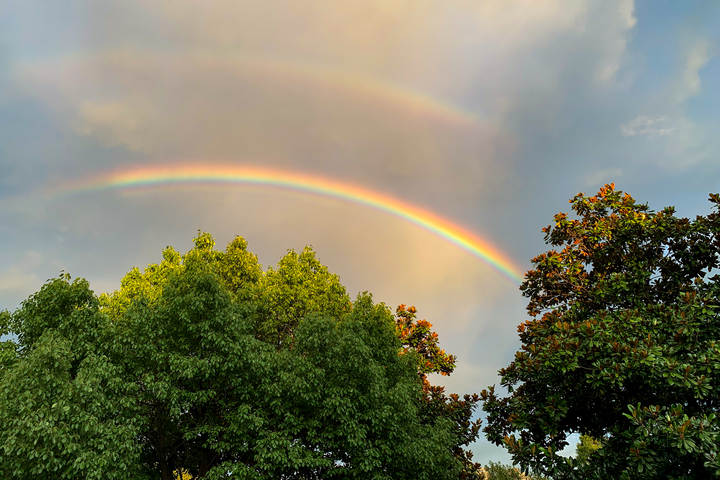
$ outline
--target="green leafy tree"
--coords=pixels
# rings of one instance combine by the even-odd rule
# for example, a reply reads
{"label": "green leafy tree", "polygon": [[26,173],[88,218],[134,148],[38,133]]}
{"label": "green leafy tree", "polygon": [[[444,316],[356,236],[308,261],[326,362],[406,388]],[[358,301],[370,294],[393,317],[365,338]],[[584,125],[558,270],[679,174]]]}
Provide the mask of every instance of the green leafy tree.
{"label": "green leafy tree", "polygon": [[487,466],[482,468],[482,480],[541,480],[541,477],[524,475],[519,469],[512,466],[494,462],[490,462]]}
{"label": "green leafy tree", "polygon": [[121,368],[111,362],[103,345],[112,341],[107,335],[110,331],[109,319],[100,312],[98,302],[83,279],[71,281],[67,274],[44,284],[41,290],[25,301],[20,309],[11,316],[5,315],[6,333],[12,332],[18,339],[4,342],[3,353],[4,361],[0,372],[0,477],[13,479],[62,478],[82,478],[95,479],[132,477],[143,478],[146,472],[139,461],[140,451],[135,441],[141,430],[142,419],[131,416],[130,393],[121,376]]}
{"label": "green leafy tree", "polygon": [[291,251],[281,259],[276,268],[270,268],[261,279],[257,289],[260,300],[261,315],[258,330],[260,337],[279,346],[292,340],[293,332],[301,320],[310,313],[321,312],[339,318],[351,310],[351,301],[338,276],[329,272],[326,266],[322,265],[311,248],[307,247],[299,253]]}
{"label": "green leafy tree", "polygon": [[[546,241],[554,248],[534,258],[534,269],[528,272],[520,289],[529,299],[528,311],[533,318],[518,327],[522,344],[513,361],[499,372],[509,395],[502,397],[492,388],[482,392],[488,423],[484,430],[491,441],[507,446],[517,464],[559,478],[590,478],[705,479],[720,476],[720,424],[717,417],[720,400],[720,277],[713,274],[720,263],[720,195],[709,196],[715,212],[692,220],[675,217],[672,207],[655,212],[607,184],[596,196],[578,195],[571,200],[574,219],[563,213],[555,215],[555,224],[544,229]],[[567,434],[579,431],[601,440],[602,448],[581,459],[567,459],[557,454],[567,443]]]}
{"label": "green leafy tree", "polygon": [[581,435],[578,443],[576,447],[576,458],[579,462],[584,464],[588,462],[591,455],[602,447],[602,442],[588,435]]}
{"label": "green leafy tree", "polygon": [[0,314],[0,371],[4,371],[12,365],[17,357],[17,343],[8,338],[1,340],[10,333],[10,323],[12,320],[11,314],[7,311],[2,311]]}
{"label": "green leafy tree", "polygon": [[187,477],[209,479],[459,479],[467,469],[467,455],[461,447],[476,437],[478,428],[470,419],[476,404],[440,392],[430,401],[426,373],[452,371],[455,359],[441,350],[427,322],[404,319],[413,338],[398,335],[398,317],[364,293],[351,303],[337,276],[330,274],[310,249],[287,254],[276,267],[264,273],[243,239],[235,238],[224,251],[216,251],[212,236],[200,232],[193,248],[183,256],[168,246],[160,263],[128,272],[115,293],[96,298],[85,281],[64,276],[50,281],[13,313],[0,315],[0,331],[17,337],[2,344],[0,379],[0,472],[3,478],[142,478],[167,480]]}

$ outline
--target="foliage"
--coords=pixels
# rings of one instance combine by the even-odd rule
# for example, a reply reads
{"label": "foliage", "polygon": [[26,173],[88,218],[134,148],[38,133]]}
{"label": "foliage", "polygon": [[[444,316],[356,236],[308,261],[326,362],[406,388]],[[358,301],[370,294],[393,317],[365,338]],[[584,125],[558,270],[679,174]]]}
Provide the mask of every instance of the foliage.
{"label": "foliage", "polygon": [[490,462],[487,467],[483,467],[482,480],[541,480],[541,477],[529,476],[523,473],[518,469],[514,467],[494,462]]}
{"label": "foliage", "polygon": [[103,345],[108,341],[109,321],[99,310],[98,303],[84,280],[70,281],[69,276],[63,275],[44,285],[41,290],[26,300],[21,308],[9,318],[10,331],[17,335],[18,341],[12,350],[14,359],[5,362],[0,371],[0,448],[0,477],[15,479],[58,478],[84,478],[93,479],[116,478],[144,478],[139,462],[140,453],[135,441],[140,432],[142,421],[125,415],[131,407],[130,391],[126,391],[119,366],[110,362]]}
{"label": "foliage", "polygon": [[422,359],[420,366],[420,373],[424,380],[429,373],[438,373],[442,375],[449,375],[454,370],[456,357],[448,354],[439,347],[439,339],[437,334],[431,330],[432,324],[426,320],[416,320],[416,308],[412,306],[399,305],[396,310],[395,319],[396,333],[402,344],[404,353],[411,351],[418,353]]}
{"label": "foliage", "polygon": [[[577,219],[562,213],[555,215],[555,224],[544,229],[551,250],[532,259],[536,268],[528,272],[520,289],[529,298],[528,311],[533,319],[518,326],[522,346],[509,366],[501,370],[502,384],[510,394],[502,399],[492,387],[481,393],[489,420],[484,432],[491,441],[507,446],[517,464],[560,478],[709,478],[720,475],[719,453],[720,427],[717,415],[720,402],[720,276],[711,274],[717,268],[720,249],[720,195],[710,195],[715,212],[692,220],[676,217],[671,207],[656,213],[608,184],[594,197],[579,194],[570,201]],[[602,447],[589,456],[573,460],[557,456],[571,432],[583,432],[601,440]]]}
{"label": "foliage", "polygon": [[9,368],[14,362],[17,355],[17,346],[16,342],[12,341],[8,338],[2,340],[6,335],[10,333],[10,323],[12,320],[11,314],[5,310],[0,313],[0,371]]}
{"label": "foliage", "polygon": [[464,448],[479,436],[481,420],[472,418],[480,399],[477,394],[466,394],[462,397],[456,394],[446,395],[444,387],[432,385],[426,376],[433,373],[446,376],[451,374],[455,368],[456,356],[447,353],[439,347],[439,339],[437,334],[431,330],[432,324],[426,320],[416,320],[417,309],[413,306],[399,305],[396,310],[395,319],[396,334],[402,345],[402,354],[413,353],[419,356],[418,373],[423,385],[422,414],[428,423],[437,418],[447,418],[452,420],[456,441],[452,449],[454,454],[462,463],[461,479],[465,480],[482,479],[482,474],[479,464],[472,461],[472,453]]}
{"label": "foliage", "polygon": [[397,316],[364,293],[352,303],[336,276],[320,263],[311,249],[288,253],[275,268],[264,273],[243,239],[235,238],[223,252],[215,251],[212,236],[200,232],[193,248],[183,256],[168,246],[159,264],[129,271],[117,292],[96,298],[86,281],[64,275],[47,283],[14,313],[0,313],[0,333],[13,333],[18,340],[3,342],[0,352],[0,476],[11,479],[50,478],[156,478],[253,479],[465,479],[473,464],[463,447],[476,438],[479,426],[471,420],[478,398],[452,396],[427,382],[427,372],[451,373],[456,358],[442,351],[427,321],[414,321],[415,308],[399,310]]}
{"label": "foliage", "polygon": [[588,462],[591,455],[602,447],[602,442],[588,435],[581,435],[579,442],[576,447],[576,458],[579,462],[584,464]]}
{"label": "foliage", "polygon": [[330,273],[327,268],[318,261],[312,249],[308,247],[298,254],[292,250],[282,258],[275,269],[271,268],[261,277],[258,292],[260,297],[261,321],[258,327],[259,335],[266,341],[280,345],[292,338],[294,330],[303,317],[313,312],[322,312],[338,319],[351,310],[351,302],[337,275]]}

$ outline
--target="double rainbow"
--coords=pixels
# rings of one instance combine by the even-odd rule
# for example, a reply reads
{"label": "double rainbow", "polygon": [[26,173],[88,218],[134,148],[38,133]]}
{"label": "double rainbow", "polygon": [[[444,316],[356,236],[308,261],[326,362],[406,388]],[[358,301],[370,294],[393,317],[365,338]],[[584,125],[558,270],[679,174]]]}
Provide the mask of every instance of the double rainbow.
{"label": "double rainbow", "polygon": [[521,281],[520,269],[501,252],[487,241],[476,234],[430,211],[385,194],[347,183],[318,176],[264,168],[223,165],[190,165],[136,167],[125,170],[107,173],[82,181],[64,185],[59,190],[68,193],[182,184],[215,183],[258,185],[278,187],[336,198],[374,208],[401,218],[434,233],[480,258],[514,282]]}

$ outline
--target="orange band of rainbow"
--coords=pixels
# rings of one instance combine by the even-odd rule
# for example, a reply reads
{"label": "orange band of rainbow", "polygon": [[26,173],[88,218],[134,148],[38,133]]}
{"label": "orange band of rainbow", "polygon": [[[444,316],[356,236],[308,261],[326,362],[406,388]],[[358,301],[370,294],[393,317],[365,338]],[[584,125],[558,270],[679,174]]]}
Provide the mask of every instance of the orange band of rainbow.
{"label": "orange band of rainbow", "polygon": [[495,247],[476,234],[427,210],[410,204],[391,196],[351,184],[313,175],[264,168],[223,165],[174,165],[170,166],[136,167],[121,171],[108,173],[79,182],[64,185],[58,190],[68,193],[113,189],[195,183],[223,183],[274,186],[336,198],[372,207],[404,219],[444,238],[478,257],[515,282],[521,282],[520,269]]}

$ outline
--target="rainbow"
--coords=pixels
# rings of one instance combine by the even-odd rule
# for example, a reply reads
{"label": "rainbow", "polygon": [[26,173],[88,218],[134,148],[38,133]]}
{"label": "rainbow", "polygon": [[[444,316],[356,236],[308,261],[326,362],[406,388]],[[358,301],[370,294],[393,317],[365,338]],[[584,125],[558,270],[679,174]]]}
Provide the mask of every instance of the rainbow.
{"label": "rainbow", "polygon": [[[277,80],[287,84],[304,84],[329,91],[334,91],[357,100],[404,109],[408,114],[431,119],[460,128],[475,128],[481,125],[480,117],[474,112],[466,110],[451,102],[401,84],[367,75],[357,71],[350,71],[312,63],[303,63],[289,59],[276,59],[246,55],[232,55],[209,51],[185,52],[181,55],[168,53],[159,54],[131,49],[114,49],[101,54],[87,55],[73,54],[62,57],[61,67],[63,71],[98,68],[104,71],[113,71],[120,75],[134,76],[161,73],[166,76],[168,69],[182,75],[188,69],[203,71],[219,70],[224,74],[231,74],[238,78],[256,77],[260,80]],[[25,66],[25,72],[33,77],[48,77],[56,74],[46,68],[55,66],[54,62],[43,67],[43,63]]]}
{"label": "rainbow", "polygon": [[106,173],[77,182],[63,184],[57,189],[58,193],[76,193],[98,191],[110,189],[122,189],[181,184],[214,183],[258,185],[278,187],[336,198],[374,208],[401,218],[434,233],[480,258],[514,282],[520,282],[522,278],[518,267],[496,248],[478,235],[430,211],[385,194],[351,184],[318,176],[265,168],[224,165],[187,165],[137,167]]}
{"label": "rainbow", "polygon": [[350,72],[317,65],[294,62],[290,60],[281,61],[264,58],[245,57],[230,60],[226,66],[254,71],[265,75],[270,78],[280,78],[284,80],[308,81],[329,90],[336,89],[352,97],[366,98],[370,101],[380,100],[381,102],[403,106],[410,112],[435,118],[458,126],[477,127],[479,119],[475,113],[463,109],[458,106],[404,86],[365,75],[359,72]]}

